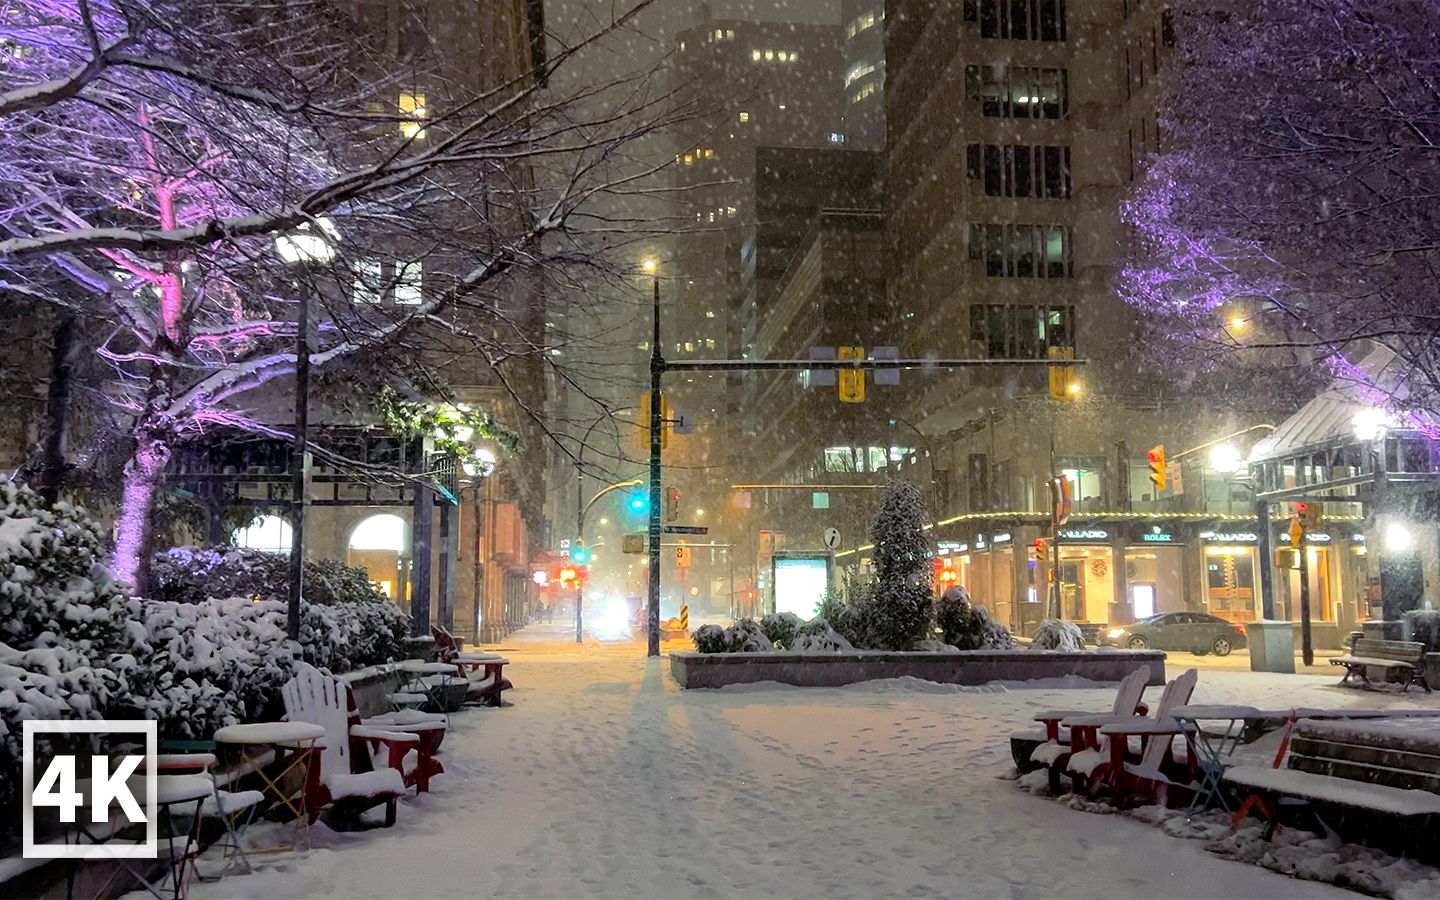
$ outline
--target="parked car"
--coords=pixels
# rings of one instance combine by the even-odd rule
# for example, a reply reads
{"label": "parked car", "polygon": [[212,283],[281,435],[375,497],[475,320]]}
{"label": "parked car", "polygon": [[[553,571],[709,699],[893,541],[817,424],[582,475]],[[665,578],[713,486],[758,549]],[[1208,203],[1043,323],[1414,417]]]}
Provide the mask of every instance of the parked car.
{"label": "parked car", "polygon": [[1218,656],[1226,656],[1234,650],[1246,647],[1247,639],[1245,626],[1209,614],[1189,612],[1177,612],[1157,615],[1126,626],[1118,626],[1103,630],[1098,637],[1098,645],[1130,648],[1189,651],[1200,655],[1212,653]]}

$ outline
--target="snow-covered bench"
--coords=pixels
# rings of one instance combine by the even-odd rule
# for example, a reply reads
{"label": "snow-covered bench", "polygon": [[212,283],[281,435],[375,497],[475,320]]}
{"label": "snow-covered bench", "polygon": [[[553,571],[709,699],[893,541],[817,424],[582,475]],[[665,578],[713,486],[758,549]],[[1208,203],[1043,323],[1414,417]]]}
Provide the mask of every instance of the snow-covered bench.
{"label": "snow-covered bench", "polygon": [[1427,693],[1431,691],[1424,673],[1424,662],[1425,645],[1418,642],[1396,641],[1362,638],[1356,641],[1351,654],[1332,658],[1330,664],[1345,667],[1346,673],[1340,684],[1351,684],[1352,676],[1359,675],[1364,684],[1369,685],[1368,670],[1372,668],[1382,669],[1387,673],[1394,672],[1401,676],[1405,691],[1417,680]]}
{"label": "snow-covered bench", "polygon": [[1434,858],[1439,850],[1429,836],[1440,823],[1440,732],[1432,720],[1412,719],[1401,722],[1382,720],[1344,721],[1301,721],[1295,730],[1286,769],[1244,765],[1228,768],[1222,781],[1234,792],[1258,796],[1266,802],[1257,804],[1273,831],[1283,809],[1300,807],[1311,811],[1343,838],[1404,854]]}

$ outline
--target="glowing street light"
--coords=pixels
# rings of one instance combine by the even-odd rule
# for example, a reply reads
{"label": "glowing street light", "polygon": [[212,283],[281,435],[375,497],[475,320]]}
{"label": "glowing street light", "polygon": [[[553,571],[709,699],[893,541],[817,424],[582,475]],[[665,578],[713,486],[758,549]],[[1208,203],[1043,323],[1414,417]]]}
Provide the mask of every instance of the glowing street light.
{"label": "glowing street light", "polygon": [[1218,473],[1225,474],[1232,474],[1241,470],[1245,464],[1244,456],[1238,448],[1230,444],[1218,444],[1210,449],[1208,459],[1210,468]]}

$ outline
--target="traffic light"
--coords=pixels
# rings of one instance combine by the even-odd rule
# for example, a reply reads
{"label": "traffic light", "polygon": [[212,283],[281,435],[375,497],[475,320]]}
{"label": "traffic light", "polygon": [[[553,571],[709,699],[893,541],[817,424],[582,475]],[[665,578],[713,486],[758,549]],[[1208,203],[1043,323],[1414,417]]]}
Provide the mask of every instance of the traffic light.
{"label": "traffic light", "polygon": [[1044,539],[1036,539],[1032,546],[1031,557],[1033,561],[1040,562],[1045,560],[1047,547]]}
{"label": "traffic light", "polygon": [[630,495],[627,505],[630,511],[636,513],[643,513],[648,511],[648,498],[646,494],[638,492]]}
{"label": "traffic light", "polygon": [[1164,492],[1167,486],[1167,466],[1165,449],[1163,445],[1157,445],[1146,453],[1150,470],[1149,479],[1154,485],[1157,493]]}
{"label": "traffic light", "polygon": [[[837,374],[838,397],[841,402],[850,403],[863,403],[865,399],[866,385],[866,372],[862,369],[840,369]],[[865,356],[864,348],[859,346],[839,346],[837,350],[837,360],[863,360]]]}
{"label": "traffic light", "polygon": [[665,497],[665,507],[664,520],[667,522],[673,522],[677,521],[680,501],[680,492],[678,488],[672,487],[666,490]]}
{"label": "traffic light", "polygon": [[[672,427],[672,418],[668,398],[664,391],[660,391],[660,444],[662,449],[667,448]],[[640,405],[640,415],[639,422],[646,431],[647,439],[651,412],[650,406],[651,395],[648,391],[642,394]]]}
{"label": "traffic light", "polygon": [[1312,502],[1296,502],[1295,507],[1295,515],[1299,520],[1302,528],[1307,531],[1316,531],[1323,527],[1323,508],[1321,504]]}
{"label": "traffic light", "polygon": [[570,560],[577,565],[582,565],[590,562],[591,554],[588,548],[586,548],[581,538],[578,538],[572,543],[569,555]]}
{"label": "traffic light", "polygon": [[560,569],[559,576],[559,580],[562,586],[569,587],[575,587],[578,580],[578,571],[575,567],[565,566]]}

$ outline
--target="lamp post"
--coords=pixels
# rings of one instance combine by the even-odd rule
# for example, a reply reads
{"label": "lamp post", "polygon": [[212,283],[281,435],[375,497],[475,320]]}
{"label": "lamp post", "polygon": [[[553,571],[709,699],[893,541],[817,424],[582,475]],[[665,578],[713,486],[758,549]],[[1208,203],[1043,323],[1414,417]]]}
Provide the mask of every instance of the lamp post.
{"label": "lamp post", "polygon": [[648,571],[647,656],[659,657],[660,552],[661,534],[661,430],[662,426],[661,377],[665,369],[665,362],[661,352],[660,317],[660,285],[657,261],[648,259],[643,262],[643,269],[652,276],[652,333],[650,367],[649,442],[649,474]]}
{"label": "lamp post", "polygon": [[[308,447],[309,332],[310,292],[307,285],[301,283],[299,292],[295,352],[295,378],[294,429],[291,464],[291,512],[292,538],[287,609],[287,634],[293,640],[299,640],[300,609],[303,592],[303,565],[305,549],[305,516],[307,503]],[[314,229],[307,224],[294,233],[277,237],[274,244],[277,255],[288,265],[304,268],[328,263],[333,259],[338,231],[329,219],[321,218]]]}
{"label": "lamp post", "polygon": [[483,521],[484,503],[483,493],[496,466],[496,456],[491,450],[482,447],[477,449],[474,462],[466,461],[462,463],[462,469],[471,480],[473,491],[473,508],[474,528],[472,584],[473,602],[475,606],[476,620],[475,638],[478,643],[480,636],[480,619],[483,609],[483,564],[481,559],[482,539],[486,531]]}

